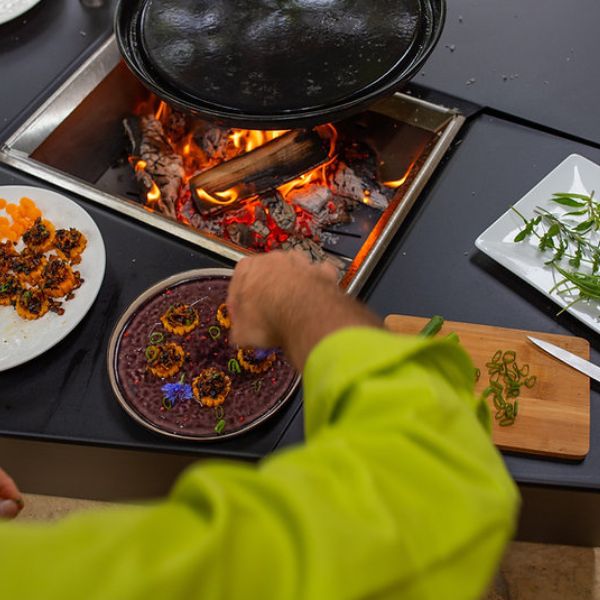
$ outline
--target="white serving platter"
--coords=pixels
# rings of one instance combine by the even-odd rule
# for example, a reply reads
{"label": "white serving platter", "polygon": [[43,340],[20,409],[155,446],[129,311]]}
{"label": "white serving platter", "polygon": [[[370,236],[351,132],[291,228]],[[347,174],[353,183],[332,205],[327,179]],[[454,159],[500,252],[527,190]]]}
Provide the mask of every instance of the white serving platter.
{"label": "white serving platter", "polygon": [[[47,351],[63,339],[77,326],[87,313],[96,299],[104,277],[106,258],[104,243],[100,231],[88,213],[77,204],[64,196],[55,192],[41,188],[28,186],[0,186],[0,197],[10,203],[18,203],[22,197],[30,197],[42,212],[44,218],[52,222],[56,229],[74,227],[83,233],[87,239],[87,246],[81,258],[81,263],[75,266],[75,270],[79,271],[84,282],[75,292],[74,299],[62,303],[66,313],[60,316],[49,312],[38,320],[28,321],[20,318],[11,306],[0,306],[0,372],[24,363]],[[0,209],[0,216],[6,216],[5,210]]]}
{"label": "white serving platter", "polygon": [[[510,207],[503,215],[479,236],[475,242],[476,247],[541,292],[562,308],[567,307],[576,296],[562,295],[549,291],[563,278],[544,263],[553,256],[548,252],[540,252],[537,247],[537,239],[532,236],[523,242],[514,243],[514,238],[523,227],[523,221]],[[540,207],[559,215],[574,209],[563,207],[550,201],[554,193],[565,192],[589,195],[595,191],[595,198],[600,198],[600,166],[579,155],[571,154],[517,202],[513,205],[525,218],[529,219],[534,216],[536,207]],[[568,312],[595,331],[600,333],[600,302],[591,301],[587,302],[582,301],[568,308]],[[600,236],[594,233],[592,238],[600,242]],[[581,271],[587,270],[582,266]]]}

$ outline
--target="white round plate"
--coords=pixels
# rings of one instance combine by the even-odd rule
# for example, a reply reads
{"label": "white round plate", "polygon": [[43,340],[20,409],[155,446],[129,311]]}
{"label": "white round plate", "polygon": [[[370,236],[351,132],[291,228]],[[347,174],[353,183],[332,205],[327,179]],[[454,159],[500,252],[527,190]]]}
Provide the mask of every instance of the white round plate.
{"label": "white round plate", "polygon": [[[55,192],[41,188],[26,186],[0,186],[0,197],[10,203],[18,203],[23,196],[31,198],[42,212],[44,218],[52,222],[56,229],[74,227],[83,233],[87,239],[87,246],[81,257],[81,263],[74,268],[80,272],[84,282],[76,291],[73,299],[63,303],[64,312],[62,316],[49,312],[38,320],[28,321],[20,318],[12,306],[0,306],[0,372],[24,363],[40,355],[58,343],[72,331],[89,311],[99,292],[104,275],[106,259],[104,243],[100,231],[88,213],[74,202]],[[5,210],[0,209],[0,216],[6,216]]]}
{"label": "white round plate", "polygon": [[40,0],[0,0],[0,24],[7,22],[21,15],[40,2]]}

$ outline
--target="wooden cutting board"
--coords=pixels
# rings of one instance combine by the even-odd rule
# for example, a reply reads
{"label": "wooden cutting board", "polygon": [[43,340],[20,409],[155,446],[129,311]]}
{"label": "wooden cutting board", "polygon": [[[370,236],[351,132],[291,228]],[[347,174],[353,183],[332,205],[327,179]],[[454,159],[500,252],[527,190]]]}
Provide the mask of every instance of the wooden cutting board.
{"label": "wooden cutting board", "polygon": [[[476,385],[476,392],[480,393],[490,384],[485,364],[490,361],[497,350],[515,350],[518,365],[529,364],[531,374],[537,376],[537,382],[531,390],[522,386],[519,401],[519,412],[514,424],[507,427],[501,427],[492,416],[494,441],[499,449],[569,459],[583,459],[589,450],[590,410],[590,385],[588,377],[571,368],[534,346],[525,336],[532,335],[560,346],[584,358],[589,359],[589,344],[585,339],[574,337],[456,322],[445,322],[438,336],[444,336],[454,331],[482,374]],[[389,315],[384,322],[390,331],[407,334],[417,334],[430,319],[397,315]]]}

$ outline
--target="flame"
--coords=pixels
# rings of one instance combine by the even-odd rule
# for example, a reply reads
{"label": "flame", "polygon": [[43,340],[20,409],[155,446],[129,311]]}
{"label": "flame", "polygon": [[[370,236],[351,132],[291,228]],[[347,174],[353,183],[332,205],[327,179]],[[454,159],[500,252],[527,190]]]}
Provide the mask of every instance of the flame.
{"label": "flame", "polygon": [[[228,143],[224,151],[215,156],[209,156],[196,142],[193,131],[179,141],[170,140],[173,149],[182,156],[184,169],[184,182],[188,182],[191,177],[197,173],[216,166],[222,162],[251,151],[287,133],[290,130],[255,130],[233,129],[228,133]],[[329,140],[328,158],[323,164],[278,188],[284,198],[294,189],[313,183],[327,185],[329,165],[335,161],[338,135],[336,128],[331,124],[318,127],[321,135]],[[236,202],[240,195],[236,188],[211,193],[197,187],[194,191],[198,198],[208,203],[220,206],[227,206]],[[170,107],[163,100],[152,105],[145,103],[135,112],[148,111],[164,124],[170,113]],[[154,182],[147,196],[147,205],[154,207],[161,197],[160,190]],[[135,171],[139,172],[147,168],[146,161],[130,156],[130,161]]]}
{"label": "flame", "polygon": [[271,130],[267,131],[257,130],[248,130],[234,129],[229,136],[234,148],[245,152],[249,152],[263,145],[268,142],[273,140],[287,132],[289,130]]}
{"label": "flame", "polygon": [[150,205],[154,205],[159,201],[161,197],[161,193],[158,187],[154,181],[151,188],[147,194],[147,200]]}
{"label": "flame", "polygon": [[338,136],[337,130],[332,124],[328,124],[320,128],[325,134],[329,136],[330,144],[327,161],[321,165],[286,184],[279,187],[278,190],[285,199],[291,191],[297,188],[305,186],[311,183],[316,183],[326,185],[328,177],[327,172],[327,168],[337,159],[336,151]]}
{"label": "flame", "polygon": [[234,203],[238,199],[239,195],[235,188],[221,192],[215,192],[214,195],[207,192],[201,188],[195,188],[195,192],[198,197],[206,202],[221,206],[226,206]]}
{"label": "flame", "polygon": [[243,131],[239,130],[237,130],[232,133],[229,137],[233,142],[234,146],[237,150],[241,148],[241,138],[243,137],[244,133]]}
{"label": "flame", "polygon": [[406,182],[416,163],[416,159],[412,161],[404,175],[401,179],[393,181],[385,182],[383,184],[384,186],[395,189],[401,186]]}
{"label": "flame", "polygon": [[167,104],[163,101],[161,101],[155,113],[155,117],[157,120],[161,120],[161,118],[166,115],[165,114],[167,109]]}

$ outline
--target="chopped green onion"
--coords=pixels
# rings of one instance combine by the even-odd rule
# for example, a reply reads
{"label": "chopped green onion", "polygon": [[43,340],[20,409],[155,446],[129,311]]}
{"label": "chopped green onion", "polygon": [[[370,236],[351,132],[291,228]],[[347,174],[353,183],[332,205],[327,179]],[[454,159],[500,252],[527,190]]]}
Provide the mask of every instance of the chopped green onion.
{"label": "chopped green onion", "polygon": [[149,362],[153,362],[158,358],[159,354],[159,350],[157,347],[153,346],[148,346],[145,350],[145,355],[147,359]]}
{"label": "chopped green onion", "polygon": [[239,362],[234,358],[233,358],[229,360],[228,364],[228,368],[229,372],[238,374],[241,373],[241,368]]}
{"label": "chopped green onion", "polygon": [[519,406],[518,398],[522,387],[532,388],[537,380],[536,376],[529,376],[530,370],[529,365],[518,366],[516,352],[512,350],[505,351],[497,350],[490,361],[486,363],[489,379],[489,384],[480,395],[483,400],[491,400],[496,409],[495,418],[502,427],[513,425],[518,414]]}
{"label": "chopped green onion", "polygon": [[434,315],[429,321],[421,330],[418,335],[422,337],[432,337],[436,335],[440,330],[444,322],[444,318],[438,315]]}
{"label": "chopped green onion", "polygon": [[218,340],[221,335],[221,331],[219,327],[213,325],[208,328],[208,332],[210,336],[213,340]]}
{"label": "chopped green onion", "polygon": [[217,434],[221,434],[223,431],[225,427],[225,423],[226,424],[224,419],[220,419],[217,423],[214,429],[214,430]]}
{"label": "chopped green onion", "polygon": [[165,339],[163,334],[159,332],[153,332],[150,336],[150,343],[154,345],[156,345],[162,343]]}

